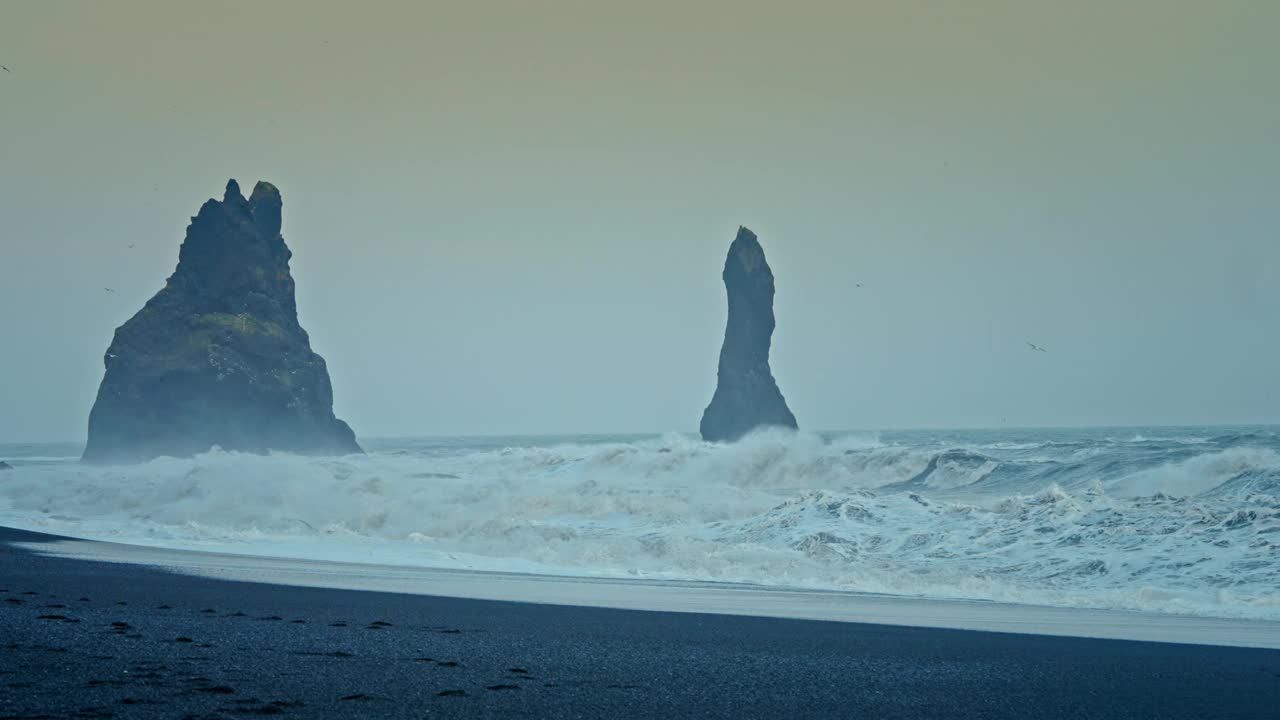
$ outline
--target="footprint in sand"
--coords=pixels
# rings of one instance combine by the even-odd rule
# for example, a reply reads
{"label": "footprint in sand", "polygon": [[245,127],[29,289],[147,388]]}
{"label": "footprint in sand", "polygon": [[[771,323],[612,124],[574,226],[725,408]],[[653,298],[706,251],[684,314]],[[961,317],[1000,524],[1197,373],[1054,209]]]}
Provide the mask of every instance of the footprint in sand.
{"label": "footprint in sand", "polygon": [[319,657],[348,658],[354,657],[353,653],[339,650],[335,651],[293,651],[289,654],[300,656]]}
{"label": "footprint in sand", "polygon": [[295,708],[304,707],[305,703],[298,701],[289,701],[275,700],[265,703],[257,698],[249,698],[232,701],[239,708],[230,711],[237,714],[260,715],[271,715],[282,714],[286,708]]}

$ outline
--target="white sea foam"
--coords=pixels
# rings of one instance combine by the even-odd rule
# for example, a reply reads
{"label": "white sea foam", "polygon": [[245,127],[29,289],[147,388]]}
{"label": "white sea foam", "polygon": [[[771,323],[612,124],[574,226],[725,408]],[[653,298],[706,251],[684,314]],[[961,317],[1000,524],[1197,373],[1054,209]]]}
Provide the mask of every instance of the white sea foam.
{"label": "white sea foam", "polygon": [[1127,439],[1052,444],[999,439],[968,444],[851,435],[832,438],[790,433],[761,433],[729,447],[710,445],[680,435],[612,442],[477,444],[384,443],[368,456],[327,459],[213,452],[191,459],[160,459],[140,466],[97,468],[71,463],[22,465],[0,478],[0,524],[158,546],[319,559],[573,575],[740,582],[774,586],[1280,620],[1280,491],[1280,456],[1273,447],[1180,444],[1168,454],[1135,449]]}
{"label": "white sea foam", "polygon": [[1271,448],[1233,447],[1221,451],[1197,455],[1181,461],[1168,463],[1133,473],[1117,484],[1117,490],[1136,495],[1150,495],[1158,493],[1183,496],[1200,494],[1214,489],[1231,479],[1256,470],[1270,470],[1280,472],[1280,454]]}

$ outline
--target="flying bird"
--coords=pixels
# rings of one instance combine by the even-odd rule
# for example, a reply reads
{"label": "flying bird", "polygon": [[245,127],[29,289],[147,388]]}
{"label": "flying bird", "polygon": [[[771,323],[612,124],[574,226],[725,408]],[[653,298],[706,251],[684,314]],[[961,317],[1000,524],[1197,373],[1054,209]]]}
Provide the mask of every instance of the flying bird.
{"label": "flying bird", "polygon": [[104,288],[105,291],[109,293],[115,293],[115,290],[110,288]]}
{"label": "flying bird", "polygon": [[11,73],[11,70],[8,68],[4,66],[0,65],[0,69],[4,70],[6,72]]}
{"label": "flying bird", "polygon": [[1048,351],[1044,348],[1036,345],[1035,343],[1027,342],[1028,347],[1033,351],[1044,352]]}

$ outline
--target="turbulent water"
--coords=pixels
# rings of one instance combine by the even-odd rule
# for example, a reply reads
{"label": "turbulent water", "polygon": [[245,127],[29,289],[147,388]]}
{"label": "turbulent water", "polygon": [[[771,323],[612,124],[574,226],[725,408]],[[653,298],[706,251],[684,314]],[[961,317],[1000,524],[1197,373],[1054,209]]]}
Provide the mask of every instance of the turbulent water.
{"label": "turbulent water", "polygon": [[558,574],[733,582],[774,586],[1280,620],[1280,434],[1272,428],[1154,428],[829,434],[762,433],[733,445],[715,446],[684,436],[425,439],[367,441],[368,456],[331,459],[210,453],[191,459],[162,459],[133,467],[89,468],[74,461],[79,448],[65,445],[0,445],[0,456],[16,468],[0,474],[0,524],[93,538],[175,547],[338,560]]}

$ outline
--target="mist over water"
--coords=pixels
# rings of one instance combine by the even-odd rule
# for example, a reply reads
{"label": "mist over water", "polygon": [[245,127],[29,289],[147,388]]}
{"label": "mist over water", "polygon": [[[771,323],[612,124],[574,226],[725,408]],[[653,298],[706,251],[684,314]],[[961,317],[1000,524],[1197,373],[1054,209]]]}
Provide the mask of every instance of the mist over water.
{"label": "mist over water", "polygon": [[338,458],[245,455],[215,451],[190,459],[163,458],[142,465],[98,468],[79,465],[74,445],[0,445],[15,469],[0,479],[0,524],[92,538],[170,547],[349,561],[570,575],[745,583],[774,586],[1280,620],[1280,434],[1267,427],[798,434],[766,431],[733,445],[711,445],[684,435],[439,438],[365,441],[369,455]]}

